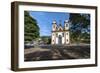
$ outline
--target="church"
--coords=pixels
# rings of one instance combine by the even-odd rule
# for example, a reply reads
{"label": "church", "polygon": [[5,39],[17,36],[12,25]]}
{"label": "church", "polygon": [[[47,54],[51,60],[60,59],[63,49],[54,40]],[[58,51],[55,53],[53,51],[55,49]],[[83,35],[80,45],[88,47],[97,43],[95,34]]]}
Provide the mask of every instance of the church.
{"label": "church", "polygon": [[52,29],[51,40],[51,44],[54,45],[65,45],[70,43],[70,39],[69,26],[69,22],[70,21],[66,20],[62,23],[64,23],[64,25],[63,27],[60,20],[60,23],[58,25],[55,19],[52,23]]}

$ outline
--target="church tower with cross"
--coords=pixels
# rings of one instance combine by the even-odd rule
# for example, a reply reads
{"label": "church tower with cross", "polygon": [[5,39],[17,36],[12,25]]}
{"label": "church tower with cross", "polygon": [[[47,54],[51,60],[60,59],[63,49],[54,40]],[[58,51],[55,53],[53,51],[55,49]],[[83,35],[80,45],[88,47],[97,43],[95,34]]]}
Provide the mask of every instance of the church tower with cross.
{"label": "church tower with cross", "polygon": [[60,45],[64,45],[65,43],[65,45],[70,43],[70,37],[69,34],[70,36],[69,29],[69,21],[67,20],[64,21],[64,25],[63,27],[60,20],[60,23],[58,25],[55,19],[52,23],[52,30],[51,43],[53,45],[58,45],[56,44]]}

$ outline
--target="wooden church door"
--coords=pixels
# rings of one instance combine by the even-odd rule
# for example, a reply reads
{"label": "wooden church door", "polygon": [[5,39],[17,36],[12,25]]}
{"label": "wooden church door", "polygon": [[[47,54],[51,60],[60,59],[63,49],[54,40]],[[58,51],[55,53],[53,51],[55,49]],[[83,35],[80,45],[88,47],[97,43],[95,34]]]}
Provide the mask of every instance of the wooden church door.
{"label": "wooden church door", "polygon": [[63,36],[59,35],[58,40],[58,44],[62,44],[62,37]]}

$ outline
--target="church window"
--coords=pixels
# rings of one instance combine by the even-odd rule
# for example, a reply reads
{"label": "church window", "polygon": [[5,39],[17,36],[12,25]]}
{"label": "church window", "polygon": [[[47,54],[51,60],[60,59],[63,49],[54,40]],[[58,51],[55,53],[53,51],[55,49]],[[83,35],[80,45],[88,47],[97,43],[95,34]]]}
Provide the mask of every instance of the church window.
{"label": "church window", "polygon": [[63,38],[64,37],[64,33],[62,33]]}
{"label": "church window", "polygon": [[58,33],[56,33],[56,37],[58,37]]}
{"label": "church window", "polygon": [[66,24],[66,27],[68,27],[68,24]]}
{"label": "church window", "polygon": [[68,42],[68,38],[66,41]]}
{"label": "church window", "polygon": [[55,29],[55,24],[54,27]]}
{"label": "church window", "polygon": [[66,33],[67,35],[69,34],[67,33]]}

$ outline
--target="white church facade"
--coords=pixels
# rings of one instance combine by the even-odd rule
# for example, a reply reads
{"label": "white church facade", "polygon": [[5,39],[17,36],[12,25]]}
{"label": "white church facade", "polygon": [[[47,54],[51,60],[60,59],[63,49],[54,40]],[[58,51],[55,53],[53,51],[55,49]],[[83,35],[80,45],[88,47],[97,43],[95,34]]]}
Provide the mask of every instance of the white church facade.
{"label": "white church facade", "polygon": [[63,27],[60,21],[59,26],[58,25],[56,21],[54,20],[52,24],[52,29],[51,42],[52,45],[58,45],[56,44],[60,45],[64,45],[65,43],[65,45],[70,43],[70,39],[69,26],[69,21],[67,20],[64,21],[64,25]]}

